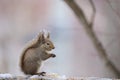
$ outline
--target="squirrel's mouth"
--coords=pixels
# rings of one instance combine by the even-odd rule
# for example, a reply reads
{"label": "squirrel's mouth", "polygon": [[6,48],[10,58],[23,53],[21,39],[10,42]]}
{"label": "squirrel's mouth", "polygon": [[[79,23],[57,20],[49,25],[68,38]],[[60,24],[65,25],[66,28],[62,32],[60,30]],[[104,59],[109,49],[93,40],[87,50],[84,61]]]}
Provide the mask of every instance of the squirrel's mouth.
{"label": "squirrel's mouth", "polygon": [[52,50],[48,51],[48,50],[45,52],[50,53],[52,52]]}

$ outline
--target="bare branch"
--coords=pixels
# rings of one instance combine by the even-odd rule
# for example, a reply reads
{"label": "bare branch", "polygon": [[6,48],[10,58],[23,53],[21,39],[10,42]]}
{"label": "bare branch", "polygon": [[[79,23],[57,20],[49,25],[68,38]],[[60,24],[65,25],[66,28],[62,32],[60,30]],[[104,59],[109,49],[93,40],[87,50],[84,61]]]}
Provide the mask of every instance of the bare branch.
{"label": "bare branch", "polygon": [[90,24],[87,22],[87,18],[85,16],[85,14],[84,14],[82,9],[76,4],[74,0],[64,0],[73,11],[74,13],[77,17],[79,21],[81,21],[84,26],[85,29],[87,33],[89,38],[91,39],[91,41],[93,44],[95,48],[98,52],[103,61],[105,65],[110,71],[116,75],[116,77],[120,78],[120,72],[119,71],[111,61],[111,59],[110,61],[107,55],[106,51],[101,43],[97,37],[93,29],[92,29],[95,16],[96,12],[96,10],[94,6],[93,1],[91,0],[90,1],[91,4],[93,9],[93,13],[92,18],[93,18]]}
{"label": "bare branch", "polygon": [[71,7],[73,11],[74,9],[74,12],[76,15],[84,25],[87,24],[88,25],[87,19],[82,9],[77,5],[76,4],[74,0],[63,0],[69,5],[70,9]]}

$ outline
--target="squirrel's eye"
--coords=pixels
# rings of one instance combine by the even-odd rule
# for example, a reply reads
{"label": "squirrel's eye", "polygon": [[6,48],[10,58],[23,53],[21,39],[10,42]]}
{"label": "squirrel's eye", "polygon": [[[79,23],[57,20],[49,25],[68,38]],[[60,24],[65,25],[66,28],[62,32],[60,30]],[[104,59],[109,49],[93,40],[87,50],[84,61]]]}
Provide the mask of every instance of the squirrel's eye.
{"label": "squirrel's eye", "polygon": [[48,42],[47,45],[50,45]]}

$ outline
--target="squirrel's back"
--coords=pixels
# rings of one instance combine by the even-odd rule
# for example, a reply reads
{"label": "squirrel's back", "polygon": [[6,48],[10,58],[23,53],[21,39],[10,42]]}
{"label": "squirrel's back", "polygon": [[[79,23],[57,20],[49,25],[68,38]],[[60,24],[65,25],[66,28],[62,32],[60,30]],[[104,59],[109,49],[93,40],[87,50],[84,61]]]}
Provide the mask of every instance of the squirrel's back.
{"label": "squirrel's back", "polygon": [[[28,51],[36,47],[33,47],[33,44],[28,46],[23,50],[21,57],[20,61],[21,59],[20,64],[21,69],[24,73],[24,68],[25,66],[24,67],[25,63],[24,60],[26,59],[24,58],[28,56],[26,55]],[[35,44],[34,43],[34,45],[35,45]],[[32,54],[31,55],[32,57]]]}
{"label": "squirrel's back", "polygon": [[[24,61],[28,50],[30,50],[38,47],[39,46],[38,43],[39,45],[40,33],[37,37],[37,38],[34,39],[27,43],[24,49],[23,50],[20,61],[20,66],[22,71],[25,73],[24,66],[25,68],[24,64],[25,65]],[[31,56],[32,56],[32,55],[31,54]]]}

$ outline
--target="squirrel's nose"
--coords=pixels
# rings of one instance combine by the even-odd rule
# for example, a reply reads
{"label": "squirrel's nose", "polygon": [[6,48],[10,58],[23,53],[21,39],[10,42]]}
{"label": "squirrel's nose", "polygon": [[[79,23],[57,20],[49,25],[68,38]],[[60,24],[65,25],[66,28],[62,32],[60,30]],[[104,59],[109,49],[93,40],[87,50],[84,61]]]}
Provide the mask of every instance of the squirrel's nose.
{"label": "squirrel's nose", "polygon": [[55,47],[52,48],[55,49]]}

